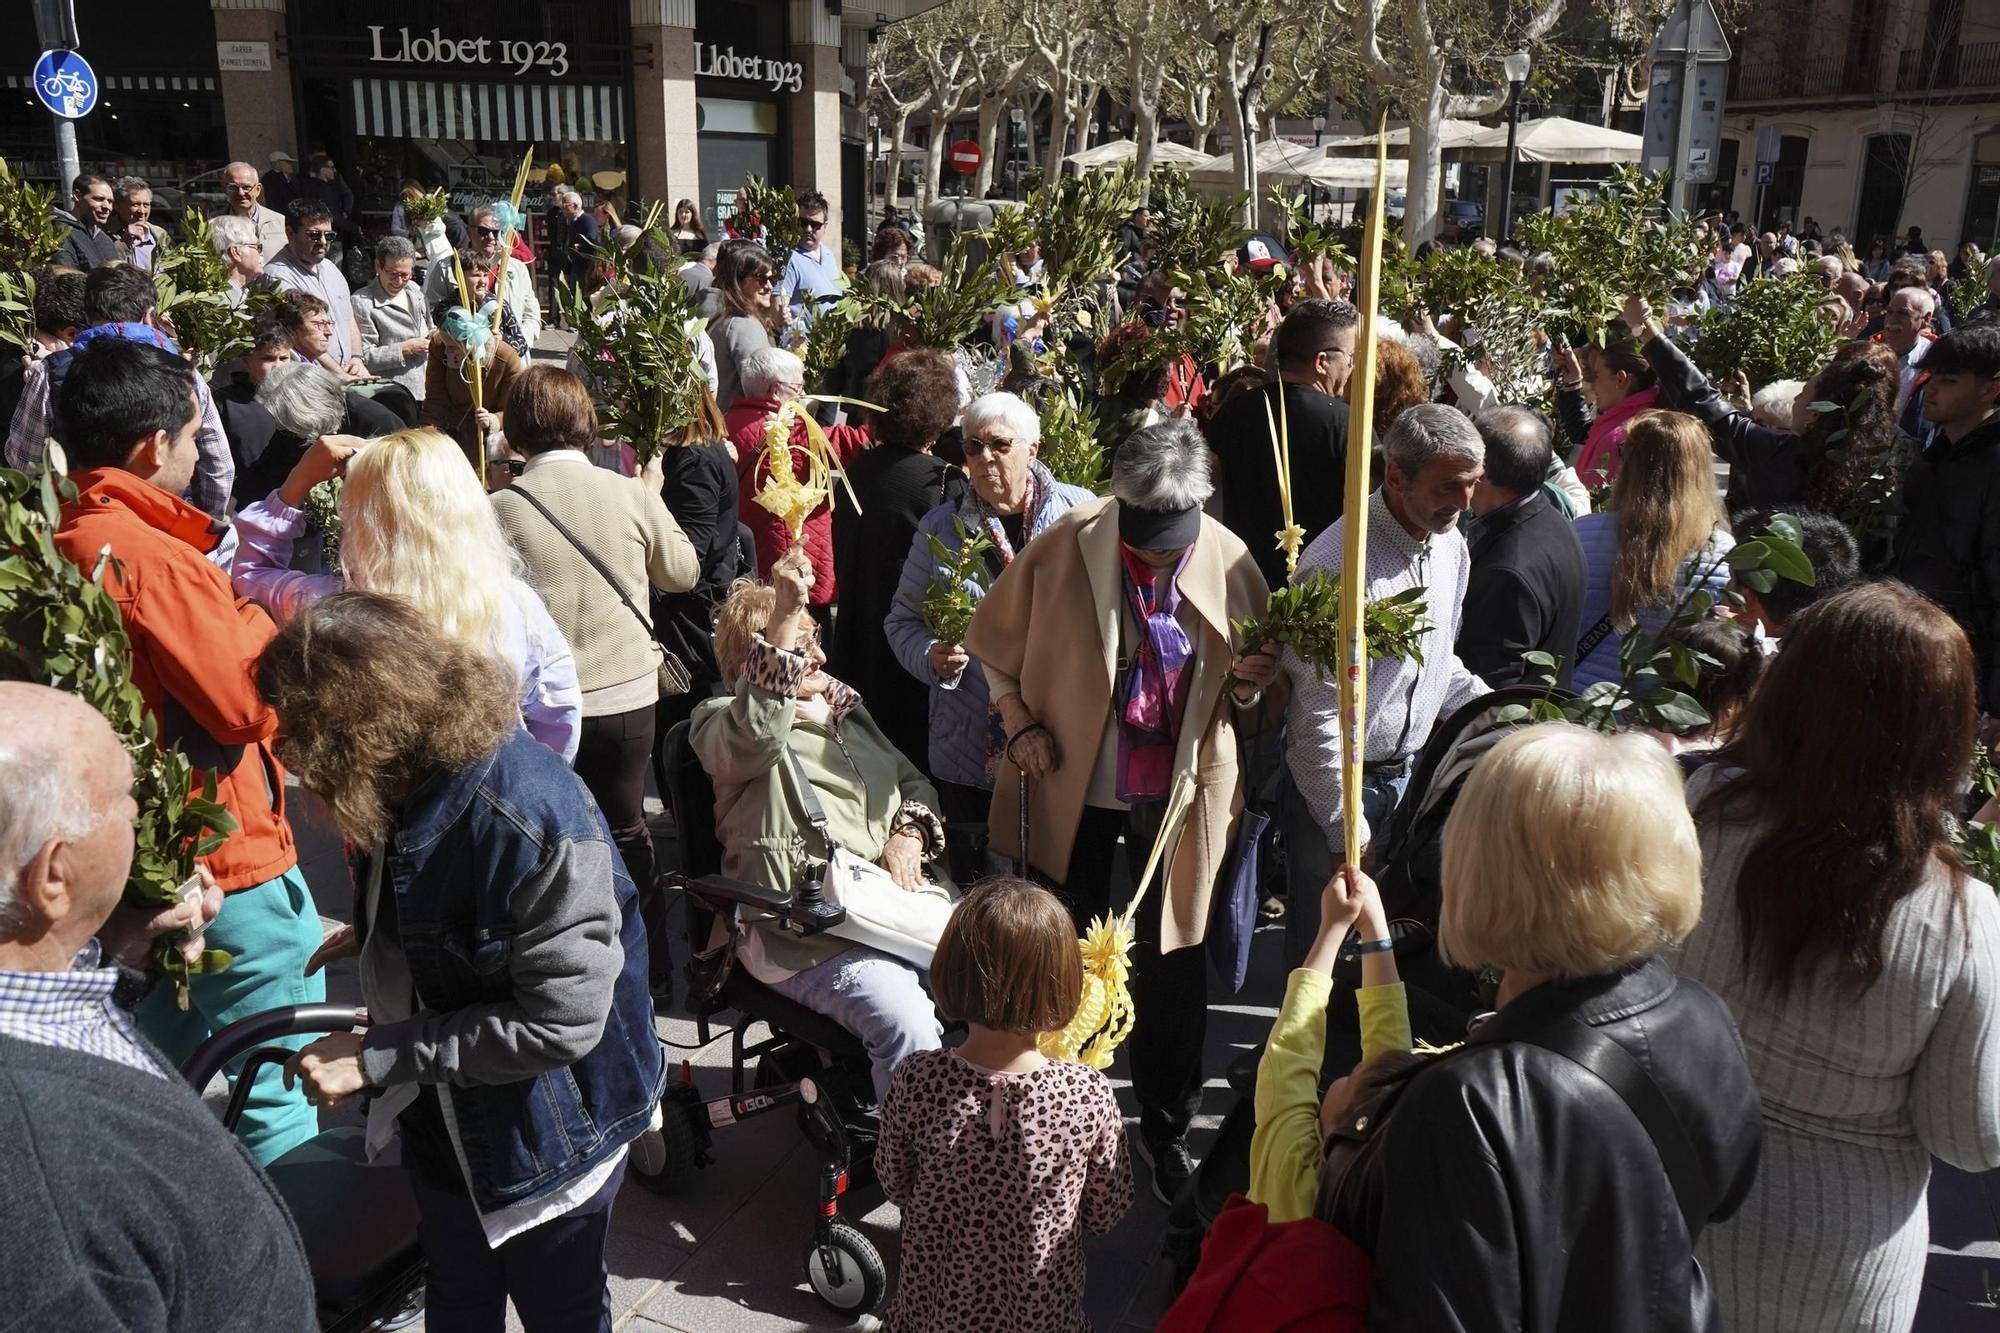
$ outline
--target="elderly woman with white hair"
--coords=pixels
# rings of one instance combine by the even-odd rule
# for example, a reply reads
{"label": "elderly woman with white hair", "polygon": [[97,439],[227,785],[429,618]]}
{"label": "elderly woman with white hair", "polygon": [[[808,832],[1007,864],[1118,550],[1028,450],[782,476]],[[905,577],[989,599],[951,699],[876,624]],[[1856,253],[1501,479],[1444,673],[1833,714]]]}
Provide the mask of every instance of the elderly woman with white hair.
{"label": "elderly woman with white hair", "polygon": [[228,285],[223,292],[230,306],[240,307],[247,301],[249,290],[263,277],[265,258],[262,240],[254,223],[250,219],[224,214],[213,219],[209,223],[212,247],[228,269]]}
{"label": "elderly woman with white hair", "polygon": [[[738,480],[738,517],[753,535],[759,576],[769,578],[778,560],[801,545],[815,570],[810,593],[810,607],[824,630],[831,630],[838,591],[830,502],[823,502],[807,516],[797,542],[784,521],[756,501],[756,494],[770,475],[763,453],[767,428],[784,405],[801,399],[805,392],[805,368],[800,358],[787,350],[766,346],[749,351],[736,366],[742,390],[725,416],[729,442],[735,455]],[[843,467],[874,442],[870,429],[836,425],[824,431],[829,446]],[[794,415],[789,434],[793,472],[802,481],[808,477],[808,435],[804,421]]]}
{"label": "elderly woman with white hair", "polygon": [[[1369,1326],[1391,1328],[1609,1329],[1701,1333],[1721,1327],[1709,1283],[1693,1251],[1706,1225],[1732,1217],[1750,1193],[1760,1154],[1759,1096],[1734,1022],[1720,998],[1662,961],[1693,931],[1702,909],[1702,854],[1677,765],[1651,740],[1555,723],[1520,730],[1502,740],[1473,769],[1444,828],[1439,949],[1456,966],[1500,973],[1495,1009],[1461,1045],[1384,1079],[1359,1068],[1332,1126],[1316,1210],[1374,1260]],[[1366,878],[1345,867],[1360,892],[1374,893]]]}
{"label": "elderly woman with white hair", "polygon": [[337,373],[318,364],[300,361],[285,361],[269,367],[255,391],[255,402],[268,416],[273,428],[263,448],[241,462],[233,491],[238,507],[260,500],[280,485],[314,440],[329,435],[375,439],[403,428],[404,422],[387,407],[351,390]]}
{"label": "elderly woman with white hair", "polygon": [[949,570],[933,543],[955,552],[966,534],[982,534],[990,544],[978,577],[965,580],[964,591],[977,601],[1035,538],[1073,508],[1096,499],[1088,490],[1058,481],[1038,456],[1042,425],[1033,407],[1012,393],[996,392],[977,398],[966,410],[961,423],[971,492],[933,508],[918,522],[883,629],[899,664],[928,691],[928,769],[939,790],[954,878],[970,884],[982,872],[987,818],[1003,738],[983,669],[959,643],[941,640],[926,623],[920,606],[929,588],[948,579]]}
{"label": "elderly woman with white hair", "polygon": [[1278,678],[1278,662],[1255,644],[1247,657],[1234,642],[1231,622],[1264,614],[1269,589],[1242,540],[1202,511],[1212,492],[1207,442],[1192,421],[1176,419],[1133,432],[1116,453],[1110,498],[1077,504],[1023,545],[979,603],[963,646],[982,669],[1003,734],[991,809],[991,848],[1000,857],[1018,857],[1062,895],[1080,929],[1111,910],[1112,863],[1122,843],[1133,880],[1158,836],[1177,774],[1192,779],[1192,802],[1179,829],[1168,829],[1160,883],[1137,913],[1132,991],[1139,1018],[1130,1044],[1143,1147],[1153,1166],[1155,1192],[1170,1202],[1193,1170],[1184,1138],[1201,1098],[1207,984],[1202,954],[1211,898],[1243,801],[1235,727]]}
{"label": "elderly woman with white hair", "polygon": [[[583,701],[572,651],[537,593],[521,577],[523,565],[503,534],[481,479],[449,436],[419,427],[371,441],[336,434],[317,437],[278,487],[236,513],[240,546],[230,578],[236,595],[258,602],[281,627],[305,607],[347,587],[401,596],[448,636],[506,662],[518,681],[523,722],[534,737],[568,762],[574,759],[580,739]],[[344,476],[335,501],[340,523],[339,573],[309,573],[293,569],[294,546],[306,532],[306,498],[317,485]]]}

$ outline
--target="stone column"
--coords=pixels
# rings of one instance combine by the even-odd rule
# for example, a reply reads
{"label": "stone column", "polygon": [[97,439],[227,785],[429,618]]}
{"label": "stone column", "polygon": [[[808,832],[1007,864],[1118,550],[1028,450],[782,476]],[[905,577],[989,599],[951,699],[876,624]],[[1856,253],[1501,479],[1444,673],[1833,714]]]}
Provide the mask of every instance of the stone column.
{"label": "stone column", "polygon": [[297,155],[299,151],[290,60],[282,51],[286,0],[211,0],[219,50],[234,42],[262,43],[270,55],[269,70],[218,69],[229,151],[233,157],[250,163],[261,173],[267,169],[269,153],[280,150]]}
{"label": "stone column", "polygon": [[824,0],[790,0],[788,58],[802,65],[801,90],[790,97],[791,147],[791,182],[799,194],[816,189],[829,199],[829,214],[822,240],[835,256],[840,255],[842,234],[840,136],[842,73],[840,15],[829,11]]}
{"label": "stone column", "polygon": [[[695,0],[630,0],[634,54],[635,112],[630,161],[646,198],[664,200],[669,209],[683,196],[700,203],[694,62]],[[651,49],[650,69],[644,62],[646,47]]]}

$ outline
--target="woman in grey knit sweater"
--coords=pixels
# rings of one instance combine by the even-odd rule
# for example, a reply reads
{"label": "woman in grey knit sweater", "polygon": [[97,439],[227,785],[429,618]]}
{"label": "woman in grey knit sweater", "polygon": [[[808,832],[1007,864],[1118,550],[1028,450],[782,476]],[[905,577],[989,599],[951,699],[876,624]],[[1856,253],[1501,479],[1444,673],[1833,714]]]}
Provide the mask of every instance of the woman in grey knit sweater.
{"label": "woman in grey knit sweater", "polygon": [[1734,1011],[1763,1102],[1763,1149],[1756,1186],[1734,1219],[1706,1230],[1697,1254],[1712,1277],[1723,1327],[1749,1333],[1908,1330],[1915,1315],[1927,1252],[1926,1192],[1932,1156],[1969,1171],[2000,1167],[2000,911],[1991,888],[1967,877],[1946,836],[1944,818],[1968,771],[1979,714],[1973,653],[1961,629],[1936,605],[1892,583],[1858,586],[1820,602],[1795,623],[1751,704],[1728,760],[1700,771],[1687,789],[1702,835],[1706,900],[1702,922],[1685,945],[1679,969],[1718,992]]}
{"label": "woman in grey knit sweater", "polygon": [[754,351],[774,345],[771,333],[779,311],[775,296],[776,269],[763,246],[752,243],[742,243],[726,248],[718,263],[713,290],[718,294],[718,317],[709,329],[714,345],[717,404],[726,412],[744,394],[740,373],[743,362]]}

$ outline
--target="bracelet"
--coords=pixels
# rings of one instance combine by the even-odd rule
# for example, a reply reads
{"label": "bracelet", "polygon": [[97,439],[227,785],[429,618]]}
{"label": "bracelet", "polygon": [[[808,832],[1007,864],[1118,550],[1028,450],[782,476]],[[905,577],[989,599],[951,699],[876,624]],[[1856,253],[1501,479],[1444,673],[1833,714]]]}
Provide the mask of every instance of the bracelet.
{"label": "bracelet", "polygon": [[1349,946],[1347,952],[1351,954],[1366,954],[1392,951],[1395,944],[1393,937],[1385,937],[1377,940],[1358,942]]}
{"label": "bracelet", "polygon": [[1007,738],[1004,748],[1004,755],[1012,761],[1012,749],[1015,743],[1023,737],[1037,731],[1048,733],[1048,728],[1041,721],[1031,721]]}

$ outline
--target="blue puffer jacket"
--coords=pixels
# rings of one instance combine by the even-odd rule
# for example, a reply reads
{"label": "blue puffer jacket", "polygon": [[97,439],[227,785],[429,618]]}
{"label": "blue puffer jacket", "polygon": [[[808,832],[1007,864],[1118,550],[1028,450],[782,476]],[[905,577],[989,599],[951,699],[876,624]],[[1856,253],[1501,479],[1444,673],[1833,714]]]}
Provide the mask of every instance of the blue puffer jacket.
{"label": "blue puffer jacket", "polygon": [[[936,642],[917,609],[930,582],[944,573],[926,538],[934,535],[950,550],[961,540],[954,519],[972,528],[990,513],[973,490],[963,500],[934,507],[919,523],[884,630],[891,648],[906,671],[931,687],[929,710],[930,727],[929,770],[934,780],[981,788],[992,787],[986,768],[989,695],[979,663],[973,661],[955,679],[939,682],[928,661],[929,650]],[[1039,533],[1074,506],[1096,498],[1087,489],[1058,482],[1042,463],[1034,463],[1038,500],[1029,530]],[[971,584],[975,598],[984,590]]]}

